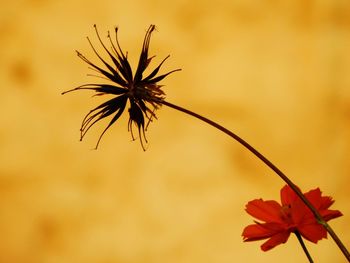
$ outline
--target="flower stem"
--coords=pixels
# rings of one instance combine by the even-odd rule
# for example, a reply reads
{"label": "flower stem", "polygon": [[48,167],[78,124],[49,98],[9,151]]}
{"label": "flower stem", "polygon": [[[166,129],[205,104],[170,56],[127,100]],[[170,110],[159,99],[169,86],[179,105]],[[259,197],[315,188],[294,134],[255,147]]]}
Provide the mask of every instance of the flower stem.
{"label": "flower stem", "polygon": [[325,228],[349,262],[350,262],[350,254],[345,246],[330,226],[322,217],[318,211],[303,194],[295,184],[279,169],[263,155],[247,142],[240,137],[234,133],[215,122],[194,112],[173,104],[164,100],[160,101],[156,101],[164,105],[187,114],[196,118],[216,128],[229,136],[238,142],[252,153],[263,162],[271,169],[286,183],[287,183],[298,196],[311,211],[315,217],[319,224],[320,224]]}
{"label": "flower stem", "polygon": [[306,246],[299,232],[297,231],[294,232],[300,244],[303,249],[303,250],[307,257],[310,263],[313,263],[314,262],[306,247]]}

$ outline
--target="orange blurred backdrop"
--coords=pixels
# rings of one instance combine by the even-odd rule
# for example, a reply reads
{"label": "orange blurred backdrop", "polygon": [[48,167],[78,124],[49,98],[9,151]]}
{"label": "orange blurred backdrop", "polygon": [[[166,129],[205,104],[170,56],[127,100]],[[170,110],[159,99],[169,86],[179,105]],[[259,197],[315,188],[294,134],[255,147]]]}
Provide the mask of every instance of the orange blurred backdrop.
{"label": "orange blurred backdrop", "polygon": [[[97,62],[85,36],[98,43],[92,26],[96,23],[104,39],[108,31],[119,25],[119,40],[134,66],[137,61],[145,32],[150,24],[156,24],[157,30],[152,36],[150,54],[156,56],[153,66],[170,54],[161,72],[183,68],[162,81],[169,101],[204,115],[235,131],[262,152],[305,191],[318,187],[336,200],[333,207],[342,211],[344,216],[329,223],[346,245],[350,246],[349,163],[350,149],[350,2],[342,0],[254,1],[231,0],[208,1],[103,0],[97,1],[72,1],[16,0],[2,3],[0,13],[0,124],[0,262],[9,263],[104,262],[140,263],[251,262],[306,262],[306,258],[293,235],[286,244],[264,253],[259,249],[262,242],[242,243],[242,229],[254,220],[244,212],[245,203],[256,198],[279,199],[279,190],[284,184],[263,164],[230,138],[201,122],[165,106],[157,112],[158,120],[152,123],[147,134],[149,142],[147,151],[143,152],[138,141],[132,142],[127,129],[127,117],[123,116],[105,135],[97,151],[92,149],[107,122],[102,122],[91,129],[82,143],[78,141],[81,118],[100,101],[87,91],[61,96],[61,92],[82,84],[99,80],[85,75],[92,72],[75,54],[76,49]],[[306,243],[316,262],[347,262],[329,237],[316,244]]]}

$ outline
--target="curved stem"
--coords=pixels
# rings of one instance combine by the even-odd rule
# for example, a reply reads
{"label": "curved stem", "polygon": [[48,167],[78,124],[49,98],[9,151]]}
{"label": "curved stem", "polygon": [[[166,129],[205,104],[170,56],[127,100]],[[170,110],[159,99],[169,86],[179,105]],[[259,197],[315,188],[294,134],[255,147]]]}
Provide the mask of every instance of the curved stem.
{"label": "curved stem", "polygon": [[297,231],[294,232],[301,246],[302,246],[303,250],[307,257],[310,263],[313,263],[314,262],[310,254],[307,249],[305,244],[299,232]]}
{"label": "curved stem", "polygon": [[309,201],[303,194],[299,189],[286,175],[272,163],[263,155],[247,142],[240,137],[234,133],[215,122],[200,115],[196,113],[166,101],[162,100],[163,101],[157,101],[164,105],[187,114],[196,118],[214,127],[223,132],[238,142],[242,145],[257,157],[276,173],[283,181],[289,185],[292,189],[311,211],[315,217],[319,224],[321,224],[325,228],[349,262],[350,262],[350,254],[342,242],[333,230],[329,225],[322,217],[318,211]]}

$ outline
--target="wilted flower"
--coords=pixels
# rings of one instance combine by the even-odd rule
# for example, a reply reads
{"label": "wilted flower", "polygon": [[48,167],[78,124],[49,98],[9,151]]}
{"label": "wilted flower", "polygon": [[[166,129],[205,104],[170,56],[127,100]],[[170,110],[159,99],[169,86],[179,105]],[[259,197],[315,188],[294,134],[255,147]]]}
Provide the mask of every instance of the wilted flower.
{"label": "wilted flower", "polygon": [[[297,231],[303,237],[311,242],[316,243],[323,238],[327,238],[327,231],[322,225],[318,223],[310,210],[301,200],[290,187],[286,185],[281,190],[281,204],[273,200],[269,200],[265,201],[261,199],[256,199],[249,202],[246,206],[246,211],[255,218],[264,222],[262,223],[255,221],[255,224],[250,225],[245,228],[242,234],[244,241],[252,241],[268,239],[260,248],[264,251],[271,249],[280,244],[285,243],[288,239],[290,234]],[[328,209],[334,202],[330,196],[322,196],[319,187],[304,194],[305,196],[318,211],[325,222],[343,215],[339,210],[332,210]]]}
{"label": "wilted flower", "polygon": [[143,78],[143,74],[154,56],[149,57],[148,52],[150,42],[151,34],[155,29],[155,25],[151,25],[148,29],[145,36],[139,61],[135,74],[133,74],[131,67],[128,61],[127,53],[123,52],[119,44],[117,35],[118,29],[115,29],[116,39],[116,44],[114,44],[108,31],[108,36],[111,46],[109,51],[102,41],[98,32],[96,25],[94,25],[97,36],[101,44],[113,63],[109,63],[99,55],[88,37],[88,40],[94,52],[101,61],[105,67],[104,69],[93,63],[77,51],[78,57],[88,64],[104,78],[113,83],[109,84],[85,84],[62,93],[63,94],[73,91],[80,90],[94,90],[98,96],[108,94],[113,96],[113,97],[90,111],[84,118],[80,129],[81,133],[81,140],[92,126],[97,122],[113,114],[114,115],[109,123],[100,136],[96,145],[97,148],[102,137],[111,125],[117,121],[124,111],[129,100],[128,110],[129,114],[128,129],[131,133],[133,140],[135,139],[132,128],[134,123],[136,125],[142,146],[145,151],[144,141],[147,143],[145,132],[149,123],[156,117],[155,112],[162,104],[165,94],[158,83],[161,80],[171,73],[180,70],[178,69],[174,70],[162,75],[157,76],[158,71],[168,56],[147,76]]}

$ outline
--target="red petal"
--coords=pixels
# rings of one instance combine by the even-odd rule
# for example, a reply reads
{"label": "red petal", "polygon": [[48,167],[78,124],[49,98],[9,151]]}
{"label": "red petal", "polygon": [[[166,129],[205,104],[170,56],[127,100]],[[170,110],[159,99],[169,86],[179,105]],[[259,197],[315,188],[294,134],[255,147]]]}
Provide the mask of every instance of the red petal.
{"label": "red petal", "polygon": [[324,210],[320,212],[321,215],[325,221],[328,221],[335,218],[339,217],[343,215],[340,211],[336,210],[330,210],[326,209],[328,210]]}
{"label": "red petal", "polygon": [[246,206],[246,210],[249,214],[258,219],[266,222],[270,222],[283,223],[283,221],[281,218],[281,205],[275,201],[272,200],[264,201],[261,199],[256,199],[254,200],[249,202]]}
{"label": "red petal", "polygon": [[321,194],[322,194],[319,188],[314,189],[309,191],[310,192],[304,193],[305,196],[316,209],[320,209],[322,202],[322,198]]}
{"label": "red petal", "polygon": [[258,240],[265,239],[273,235],[272,234],[271,231],[265,228],[261,225],[255,224],[251,224],[253,225],[248,225],[248,226],[244,228],[242,235],[244,237],[244,241],[253,241]]}
{"label": "red petal", "polygon": [[248,225],[244,230],[242,234],[243,238],[244,236],[244,241],[252,241],[264,239],[268,238],[278,233],[286,231],[287,228],[286,228],[282,225],[278,223],[266,223],[264,224],[256,224]]}
{"label": "red petal", "polygon": [[294,223],[298,225],[298,224],[302,223],[306,220],[310,218],[314,220],[314,217],[311,211],[310,210],[303,202],[298,196],[297,198],[291,206],[291,213],[293,220]]}
{"label": "red petal", "polygon": [[281,189],[280,194],[280,195],[282,206],[293,204],[291,203],[296,202],[294,201],[300,198],[295,194],[295,192],[289,187],[291,186],[286,185]]}
{"label": "red petal", "polygon": [[333,201],[332,197],[328,196],[323,196],[321,202],[320,210],[327,209],[334,203],[334,199]]}
{"label": "red petal", "polygon": [[261,246],[261,248],[263,251],[267,251],[271,249],[280,244],[284,243],[288,240],[290,233],[289,231],[285,231],[277,234],[273,236]]}
{"label": "red petal", "polygon": [[[311,211],[298,196],[294,201],[291,205],[291,212],[294,223],[298,225],[301,224],[310,223],[314,223],[315,221],[313,213]],[[322,199],[321,192],[319,188],[317,188],[305,193],[304,194],[304,195],[316,209],[320,208],[322,203]]]}
{"label": "red petal", "polygon": [[[334,203],[334,200],[329,196],[322,196],[322,193],[319,188],[315,188],[317,189],[312,190],[307,193],[304,194],[307,198],[315,207],[319,212],[326,222],[327,221],[342,216],[341,212],[337,210],[331,210],[327,209]],[[308,216],[306,217],[314,217],[310,210],[309,209],[305,207],[308,211],[307,210]]]}
{"label": "red petal", "polygon": [[315,224],[311,224],[299,226],[297,228],[301,235],[306,239],[314,243],[316,243],[323,238],[326,238],[327,236],[327,232],[324,227],[316,222]]}

